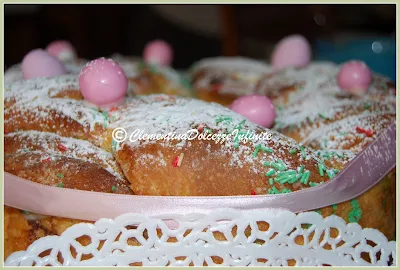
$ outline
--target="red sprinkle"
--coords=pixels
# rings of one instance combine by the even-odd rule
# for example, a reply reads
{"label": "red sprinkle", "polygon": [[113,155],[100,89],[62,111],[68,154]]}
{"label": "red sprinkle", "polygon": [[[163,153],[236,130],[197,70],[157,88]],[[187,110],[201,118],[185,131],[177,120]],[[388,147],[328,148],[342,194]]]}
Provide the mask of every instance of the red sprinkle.
{"label": "red sprinkle", "polygon": [[202,132],[205,126],[205,123],[201,123],[198,127],[197,130],[200,132]]}
{"label": "red sprinkle", "polygon": [[174,158],[172,162],[172,166],[174,167],[178,167],[179,160],[179,156],[178,156]]}
{"label": "red sprinkle", "polygon": [[49,157],[47,158],[42,160],[41,162],[43,163],[47,163],[51,161],[52,160],[51,157]]}
{"label": "red sprinkle", "polygon": [[67,149],[67,147],[62,144],[58,144],[58,149],[63,152],[65,152]]}
{"label": "red sprinkle", "polygon": [[373,130],[366,130],[357,126],[356,129],[356,130],[358,133],[362,133],[366,134],[369,138],[370,137],[373,135]]}
{"label": "red sprinkle", "polygon": [[255,191],[251,191],[251,195],[256,195],[256,192]]}
{"label": "red sprinkle", "polygon": [[112,107],[110,110],[110,112],[116,111],[118,109],[116,107]]}

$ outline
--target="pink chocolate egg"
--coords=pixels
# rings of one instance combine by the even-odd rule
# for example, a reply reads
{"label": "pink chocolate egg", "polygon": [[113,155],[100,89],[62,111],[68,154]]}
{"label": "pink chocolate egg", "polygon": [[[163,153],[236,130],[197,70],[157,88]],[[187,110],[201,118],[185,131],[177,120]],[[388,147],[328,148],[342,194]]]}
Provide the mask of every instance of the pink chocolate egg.
{"label": "pink chocolate egg", "polygon": [[74,48],[70,42],[63,40],[57,40],[52,42],[48,45],[46,49],[48,53],[58,58],[59,60],[64,61],[70,61],[75,59],[76,57],[76,53]]}
{"label": "pink chocolate egg", "polygon": [[147,62],[154,64],[157,64],[163,66],[169,66],[172,62],[173,55],[173,51],[170,45],[166,42],[162,40],[156,40],[151,42],[150,42],[146,45],[144,50],[143,53],[143,59]]}
{"label": "pink chocolate egg", "polygon": [[114,106],[123,101],[127,91],[128,85],[128,81],[125,73],[118,63],[117,63],[111,59],[100,58],[87,63],[83,68],[79,76],[79,83],[81,92],[84,98],[89,102],[101,107],[109,107]]}
{"label": "pink chocolate egg", "polygon": [[311,60],[311,48],[309,43],[306,38],[301,35],[291,35],[284,38],[277,43],[272,53],[271,60],[272,65],[274,69],[279,70],[290,67],[301,67],[307,65]]}
{"label": "pink chocolate egg", "polygon": [[39,49],[35,49],[31,51],[23,58],[21,66],[23,75],[23,78],[28,79],[43,77],[51,77],[61,75],[67,73],[65,66],[56,58],[48,54],[45,50]]}
{"label": "pink chocolate egg", "polygon": [[360,61],[350,61],[343,64],[340,69],[337,76],[337,82],[340,88],[343,90],[356,95],[361,95],[367,92],[370,84],[372,80],[372,74],[369,68],[364,62]]}
{"label": "pink chocolate egg", "polygon": [[265,96],[259,95],[249,95],[247,96],[242,96],[237,99],[231,104],[230,109],[242,115],[251,121],[255,123],[264,127],[269,128],[273,125],[275,118],[275,109],[273,104],[269,98]]}

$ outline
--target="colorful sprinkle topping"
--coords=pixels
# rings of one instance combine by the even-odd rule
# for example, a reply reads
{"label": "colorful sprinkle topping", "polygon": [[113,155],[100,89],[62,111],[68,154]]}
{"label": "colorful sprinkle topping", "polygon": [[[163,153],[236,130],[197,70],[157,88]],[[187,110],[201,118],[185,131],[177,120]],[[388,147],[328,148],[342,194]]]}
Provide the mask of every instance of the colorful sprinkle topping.
{"label": "colorful sprinkle topping", "polygon": [[172,166],[175,167],[179,167],[181,166],[184,155],[184,153],[181,153],[179,156],[175,157],[172,163]]}
{"label": "colorful sprinkle topping", "polygon": [[264,152],[273,153],[273,150],[271,148],[263,146],[264,145],[258,144],[260,145],[257,145],[255,150],[253,154],[253,157],[257,157],[258,153],[260,150]]}
{"label": "colorful sprinkle topping", "polygon": [[49,157],[44,159],[41,161],[44,165],[44,163],[48,163],[52,161],[52,159],[53,158]]}
{"label": "colorful sprinkle topping", "polygon": [[359,203],[356,198],[350,201],[352,208],[353,209],[349,212],[348,217],[348,221],[352,223],[353,222],[357,222],[361,219],[362,215],[362,211],[360,207]]}
{"label": "colorful sprinkle topping", "polygon": [[359,133],[363,133],[367,135],[365,136],[372,137],[373,133],[373,130],[366,130],[357,126],[356,129],[356,131]]}
{"label": "colorful sprinkle topping", "polygon": [[63,152],[65,152],[68,148],[64,145],[60,143],[59,145],[58,143],[58,149]]}

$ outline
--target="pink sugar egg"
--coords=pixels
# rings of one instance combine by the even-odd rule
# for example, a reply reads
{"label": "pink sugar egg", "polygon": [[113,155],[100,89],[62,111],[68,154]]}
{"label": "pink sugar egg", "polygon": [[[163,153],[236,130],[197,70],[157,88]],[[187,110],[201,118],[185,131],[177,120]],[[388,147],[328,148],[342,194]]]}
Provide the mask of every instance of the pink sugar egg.
{"label": "pink sugar egg", "polygon": [[149,42],[145,47],[145,48],[143,52],[143,59],[147,62],[153,64],[157,64],[163,66],[167,66],[171,65],[173,56],[173,51],[171,46],[166,42],[162,40],[156,40]]}
{"label": "pink sugar egg", "polygon": [[67,73],[65,66],[55,57],[49,54],[45,50],[39,49],[35,49],[26,54],[22,61],[21,68],[22,68],[23,78],[28,79],[43,77],[51,77],[61,75]]}
{"label": "pink sugar egg", "polygon": [[70,61],[75,59],[76,57],[76,53],[74,48],[71,43],[65,40],[57,40],[52,42],[48,45],[46,49],[50,55],[52,55],[58,58],[59,60],[64,61]]}
{"label": "pink sugar egg", "polygon": [[343,90],[356,95],[361,95],[367,92],[370,84],[372,80],[372,75],[371,71],[365,63],[361,61],[350,61],[343,64],[340,69],[337,76],[337,82],[340,88]]}
{"label": "pink sugar egg", "polygon": [[275,119],[275,115],[276,115],[274,106],[272,102],[268,97],[260,95],[250,95],[244,96],[238,98],[231,104],[230,109],[242,115],[251,121],[255,123],[264,127],[268,128],[272,127]]}
{"label": "pink sugar egg", "polygon": [[271,58],[271,62],[274,69],[279,70],[290,67],[301,67],[307,65],[311,60],[311,47],[309,43],[306,38],[301,35],[295,34],[297,35],[291,35],[284,38],[277,43],[272,53]]}
{"label": "pink sugar egg", "polygon": [[87,63],[83,68],[79,76],[79,83],[81,92],[84,98],[89,102],[101,107],[109,107],[117,104],[124,100],[128,86],[128,81],[125,73],[118,63],[117,63],[111,59],[100,58]]}

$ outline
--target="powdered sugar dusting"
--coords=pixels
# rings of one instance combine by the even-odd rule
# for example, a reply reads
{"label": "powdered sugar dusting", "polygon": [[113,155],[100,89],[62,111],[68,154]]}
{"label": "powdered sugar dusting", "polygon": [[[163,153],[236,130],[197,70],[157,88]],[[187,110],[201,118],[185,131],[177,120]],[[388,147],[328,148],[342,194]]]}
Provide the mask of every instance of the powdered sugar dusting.
{"label": "powdered sugar dusting", "polygon": [[[71,89],[75,90],[79,90],[79,84],[76,75],[64,75],[59,77],[47,78],[39,78],[30,80],[18,81],[5,87],[5,100],[10,101],[15,100],[15,104],[5,109],[5,114],[14,110],[18,110],[23,114],[19,114],[18,117],[25,113],[36,116],[38,118],[47,119],[50,117],[48,112],[54,110],[58,115],[68,117],[72,120],[77,122],[86,128],[93,130],[96,124],[103,125],[104,119],[103,115],[89,107],[83,105],[83,100],[78,100],[66,98],[52,98],[50,94],[54,95],[58,92]],[[13,121],[13,118],[10,118],[4,122]]]}
{"label": "powdered sugar dusting", "polygon": [[[24,131],[20,132],[10,133],[5,135],[6,138],[12,138],[20,142],[20,149],[16,153],[29,151],[43,154],[43,160],[58,156],[62,156],[81,160],[93,163],[98,164],[112,174],[120,179],[125,179],[116,169],[118,166],[113,157],[112,154],[102,149],[95,146],[87,141],[59,136],[53,133],[34,131]],[[30,150],[31,146],[35,149]]]}
{"label": "powdered sugar dusting", "polygon": [[[230,166],[236,166],[243,167],[244,163],[249,164],[254,164],[261,161],[254,158],[253,154],[257,144],[269,146],[273,149],[268,155],[268,160],[263,161],[275,161],[285,156],[288,150],[300,147],[295,141],[282,135],[278,132],[265,129],[247,120],[242,116],[233,112],[227,108],[215,103],[209,103],[194,99],[181,98],[164,95],[151,95],[147,96],[141,96],[134,98],[128,98],[125,105],[115,113],[115,121],[111,122],[110,127],[112,128],[123,127],[127,132],[128,136],[133,133],[138,129],[142,130],[146,134],[187,134],[188,130],[196,129],[201,125],[205,124],[204,129],[210,130],[212,134],[223,133],[228,133],[235,127],[240,127],[240,130],[252,132],[254,134],[258,134],[262,132],[267,132],[271,133],[271,140],[267,140],[262,138],[258,138],[245,143],[241,142],[237,144],[233,139],[220,143],[221,147],[217,151],[218,153],[213,152],[210,154],[220,154],[224,156],[228,156],[227,164]],[[180,140],[159,140],[131,141],[127,140],[117,146],[117,151],[125,145],[129,147],[139,147],[148,144],[156,143],[166,147],[183,147],[191,142],[186,139]],[[308,149],[305,156],[300,155],[296,157],[297,161],[303,161],[311,159],[318,160]],[[288,167],[295,165],[291,163],[295,160],[291,157],[283,161]],[[216,142],[210,141],[211,144]]]}

